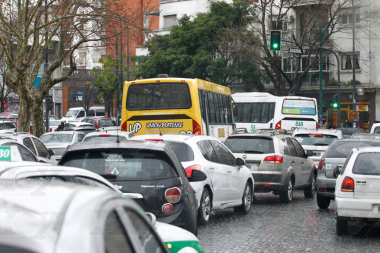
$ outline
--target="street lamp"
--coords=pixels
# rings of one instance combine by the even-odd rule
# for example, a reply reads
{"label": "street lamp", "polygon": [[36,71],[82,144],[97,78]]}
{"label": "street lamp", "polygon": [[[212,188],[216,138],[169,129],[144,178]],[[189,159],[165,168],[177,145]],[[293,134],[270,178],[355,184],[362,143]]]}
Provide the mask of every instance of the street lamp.
{"label": "street lamp", "polygon": [[[352,17],[353,23],[353,61],[353,65],[352,63],[353,71],[353,110],[356,110],[356,100],[355,96],[356,76],[356,63],[355,46],[355,11],[354,0],[352,0],[352,7],[353,19]],[[356,128],[356,119],[354,119],[353,126],[353,128]]]}

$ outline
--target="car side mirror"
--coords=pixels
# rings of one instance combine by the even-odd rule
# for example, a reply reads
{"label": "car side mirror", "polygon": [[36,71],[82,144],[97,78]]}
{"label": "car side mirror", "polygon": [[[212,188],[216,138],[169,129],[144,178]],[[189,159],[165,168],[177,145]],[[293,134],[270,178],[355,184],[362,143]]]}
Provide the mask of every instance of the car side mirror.
{"label": "car side mirror", "polygon": [[192,177],[188,177],[189,182],[198,182],[203,181],[207,179],[207,175],[203,172],[198,170],[193,170],[191,176]]}
{"label": "car side mirror", "polygon": [[245,160],[241,158],[237,158],[236,161],[237,165],[240,166],[246,165],[245,164]]}
{"label": "car side mirror", "polygon": [[338,174],[342,174],[341,173],[340,167],[335,167],[333,171],[333,177],[336,178],[340,175]]}
{"label": "car side mirror", "polygon": [[145,216],[146,218],[149,223],[154,227],[156,223],[157,218],[156,217],[153,213],[147,212],[146,211]]}
{"label": "car side mirror", "polygon": [[52,156],[56,154],[55,153],[53,150],[49,149],[48,148],[49,156],[50,157]]}
{"label": "car side mirror", "polygon": [[312,156],[314,155],[313,151],[309,150],[308,149],[305,153],[306,158],[307,157]]}

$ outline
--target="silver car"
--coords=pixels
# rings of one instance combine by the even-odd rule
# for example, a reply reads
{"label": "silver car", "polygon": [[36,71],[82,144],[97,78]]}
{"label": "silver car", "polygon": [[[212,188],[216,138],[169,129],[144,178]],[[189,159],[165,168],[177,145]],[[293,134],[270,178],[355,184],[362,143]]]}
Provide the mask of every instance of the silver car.
{"label": "silver car", "polygon": [[292,135],[301,144],[305,151],[309,150],[313,152],[313,156],[310,157],[314,163],[316,167],[317,167],[321,158],[327,149],[330,144],[334,141],[339,139],[343,139],[343,135],[340,130],[330,129],[315,129],[317,130],[309,129],[295,129]]}
{"label": "silver car", "polygon": [[64,152],[68,149],[67,148],[76,143],[82,141],[86,134],[84,132],[76,131],[58,131],[54,132],[51,132],[43,134],[40,138],[40,139],[45,145],[48,149],[53,150],[55,154],[52,156],[58,161],[59,161]]}
{"label": "silver car", "polygon": [[317,203],[320,209],[324,209],[328,208],[332,199],[334,199],[335,186],[336,182],[333,171],[337,168],[339,169],[343,167],[348,155],[353,148],[365,147],[374,146],[380,146],[380,139],[343,139],[334,141],[329,147],[320,161],[318,166],[317,181]]}
{"label": "silver car", "polygon": [[305,152],[301,145],[293,137],[286,135],[276,135],[274,131],[270,134],[256,134],[252,133],[238,134],[234,134],[228,137],[224,144],[238,157],[245,159],[246,165],[250,170],[254,179],[254,192],[269,192],[273,191],[273,193],[280,196],[280,201],[284,203],[291,202],[293,195],[293,189],[303,189],[305,197],[313,197],[314,193],[316,173],[314,163],[307,157],[312,155],[311,151]]}
{"label": "silver car", "polygon": [[0,252],[38,252],[42,253],[77,252],[97,252],[101,253],[110,252],[167,252],[165,246],[143,213],[142,209],[133,201],[128,198],[121,198],[119,193],[97,187],[84,186],[73,184],[54,184],[41,181],[30,182],[23,180],[19,181],[0,181],[1,190],[0,195],[0,229],[4,236],[0,236]]}
{"label": "silver car", "polygon": [[129,132],[119,131],[121,130],[117,131],[98,131],[89,133],[83,138],[82,142],[86,142],[103,141],[115,141],[119,140],[120,141],[130,139],[133,135],[133,134]]}

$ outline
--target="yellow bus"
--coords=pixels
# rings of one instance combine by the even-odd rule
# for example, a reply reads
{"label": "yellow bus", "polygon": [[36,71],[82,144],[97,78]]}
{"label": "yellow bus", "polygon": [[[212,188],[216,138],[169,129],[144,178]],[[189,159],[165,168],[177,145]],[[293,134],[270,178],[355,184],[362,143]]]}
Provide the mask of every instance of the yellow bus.
{"label": "yellow bus", "polygon": [[159,133],[185,134],[208,135],[213,136],[223,141],[233,132],[233,123],[231,99],[231,93],[230,88],[199,79],[171,78],[154,78],[129,82],[125,82],[123,92],[121,123],[121,130],[130,132],[136,135]]}

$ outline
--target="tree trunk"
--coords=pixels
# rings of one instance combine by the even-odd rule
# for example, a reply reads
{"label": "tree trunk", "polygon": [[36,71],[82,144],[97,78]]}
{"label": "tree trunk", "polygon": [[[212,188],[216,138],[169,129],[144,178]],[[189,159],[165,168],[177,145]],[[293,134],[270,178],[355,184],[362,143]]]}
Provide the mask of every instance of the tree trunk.
{"label": "tree trunk", "polygon": [[45,126],[43,116],[44,112],[43,114],[42,100],[40,99],[35,99],[32,113],[33,119],[33,134],[37,137],[39,138],[41,135],[45,133]]}
{"label": "tree trunk", "polygon": [[104,92],[103,95],[105,107],[105,114],[109,116],[107,117],[111,117],[111,112],[110,107],[111,103],[113,103],[112,97],[114,97]]}
{"label": "tree trunk", "polygon": [[33,102],[32,98],[30,97],[28,92],[19,92],[19,103],[18,122],[17,131],[20,132],[29,132],[30,130],[30,125],[31,113]]}

